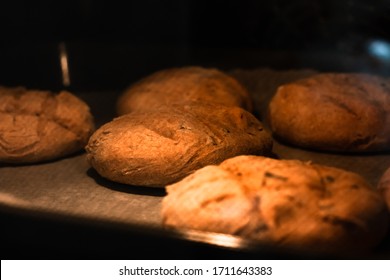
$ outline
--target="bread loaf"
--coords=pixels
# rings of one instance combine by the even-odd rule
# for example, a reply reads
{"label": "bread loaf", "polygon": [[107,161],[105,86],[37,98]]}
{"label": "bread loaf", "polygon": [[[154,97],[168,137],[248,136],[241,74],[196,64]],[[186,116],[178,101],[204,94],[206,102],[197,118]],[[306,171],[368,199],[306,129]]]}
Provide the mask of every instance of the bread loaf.
{"label": "bread loaf", "polygon": [[261,123],[250,113],[238,107],[192,103],[192,104],[165,106],[150,112],[137,111],[117,118],[101,127],[92,135],[86,148],[88,160],[101,176],[116,182],[133,185],[161,187],[179,180],[196,170],[206,165],[219,163],[227,158],[243,154],[255,154],[259,155],[270,154],[272,147],[272,140],[270,136],[263,128]]}
{"label": "bread loaf", "polygon": [[137,111],[153,110],[163,105],[168,105],[181,103],[204,102],[211,104],[215,103],[230,106],[238,106],[250,111],[252,110],[252,102],[247,91],[238,81],[226,74],[216,69],[210,69],[199,67],[184,67],[161,70],[145,78],[128,88],[119,98],[117,104],[117,111],[119,115]]}
{"label": "bread loaf", "polygon": [[389,150],[390,146],[390,81],[383,78],[366,74],[336,74],[328,73],[317,75],[284,85],[279,87],[269,106],[268,122],[274,135],[291,144],[306,148],[329,151],[352,152],[372,152]]}
{"label": "bread loaf", "polygon": [[164,226],[182,229],[186,228],[237,235],[272,245],[295,249],[307,249],[313,252],[325,252],[329,253],[363,251],[375,247],[385,236],[388,226],[388,213],[382,197],[359,175],[339,169],[295,160],[280,160],[257,156],[239,156],[226,160],[219,165],[206,166],[180,181],[166,187],[168,195],[163,199],[162,210]]}
{"label": "bread loaf", "polygon": [[33,163],[51,160],[62,157],[83,149],[94,129],[93,119],[87,104],[69,92],[63,91],[57,94],[46,91],[30,90],[21,87],[17,88],[10,88],[0,87],[0,162],[9,163]]}
{"label": "bread loaf", "polygon": [[381,177],[378,184],[378,188],[385,200],[389,210],[390,210],[390,166],[384,173]]}

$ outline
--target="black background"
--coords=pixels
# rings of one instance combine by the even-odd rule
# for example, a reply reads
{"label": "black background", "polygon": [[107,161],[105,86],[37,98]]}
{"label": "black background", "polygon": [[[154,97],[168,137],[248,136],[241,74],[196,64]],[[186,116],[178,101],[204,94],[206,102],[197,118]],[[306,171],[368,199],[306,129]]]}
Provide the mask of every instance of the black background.
{"label": "black background", "polygon": [[390,2],[386,0],[369,1],[365,0],[330,0],[324,1],[298,0],[294,1],[284,0],[265,1],[261,0],[244,0],[240,1],[226,0],[170,0],[160,1],[152,0],[134,1],[84,0],[32,1],[14,0],[0,2],[0,32],[3,43],[36,41],[47,42],[67,41],[72,42],[120,42],[144,44],[165,44],[197,46],[242,47],[307,50],[314,47],[347,50],[371,38],[390,38]]}
{"label": "black background", "polygon": [[[236,67],[254,68],[259,67],[286,68],[310,67],[322,70],[349,71],[370,71],[389,74],[389,61],[381,61],[368,55],[367,46],[373,40],[390,41],[390,0],[369,1],[365,0],[331,0],[323,1],[301,0],[294,1],[284,0],[265,1],[261,0],[219,0],[201,1],[191,0],[139,1],[77,0],[41,1],[14,0],[0,2],[0,84],[12,86],[19,85],[57,90],[63,87],[58,57],[59,42],[64,42],[68,52],[71,75],[71,90],[119,90],[138,79],[159,69],[193,64],[230,69]],[[290,55],[286,63],[278,54],[280,52]],[[341,65],[338,58],[346,56],[350,61]],[[369,59],[354,63],[355,57]],[[330,60],[325,57],[333,54]],[[307,60],[306,54],[311,54]]]}

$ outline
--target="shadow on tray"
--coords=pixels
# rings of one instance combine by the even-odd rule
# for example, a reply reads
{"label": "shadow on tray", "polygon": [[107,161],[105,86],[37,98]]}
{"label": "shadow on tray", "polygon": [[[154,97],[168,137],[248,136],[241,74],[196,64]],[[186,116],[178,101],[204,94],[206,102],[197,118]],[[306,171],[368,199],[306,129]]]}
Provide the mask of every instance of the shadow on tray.
{"label": "shadow on tray", "polygon": [[114,182],[106,179],[99,175],[93,168],[89,168],[87,171],[87,175],[93,179],[99,185],[110,189],[116,191],[134,194],[143,195],[153,196],[157,196],[161,197],[166,195],[166,193],[165,188],[150,187],[146,187],[130,185],[123,184]]}

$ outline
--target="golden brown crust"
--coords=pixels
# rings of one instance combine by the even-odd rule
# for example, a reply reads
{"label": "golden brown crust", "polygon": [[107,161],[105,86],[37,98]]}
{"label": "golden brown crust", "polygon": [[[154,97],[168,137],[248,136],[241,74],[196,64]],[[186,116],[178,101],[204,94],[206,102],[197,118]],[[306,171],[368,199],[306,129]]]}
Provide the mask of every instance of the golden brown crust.
{"label": "golden brown crust", "polygon": [[349,152],[364,152],[389,150],[390,146],[390,82],[386,79],[366,74],[319,74],[309,78],[301,80],[279,87],[269,106],[269,114],[268,121],[274,134],[292,144],[308,148],[323,150]]}
{"label": "golden brown crust", "polygon": [[162,211],[163,221],[166,226],[180,228],[188,228],[239,235],[247,238],[261,241],[273,245],[299,249],[309,249],[315,252],[342,252],[343,250],[356,251],[372,248],[382,240],[388,228],[388,214],[382,197],[359,175],[338,169],[295,160],[278,160],[257,156],[240,156],[223,161],[219,166],[207,166],[178,182],[166,187],[168,194],[163,200]]}
{"label": "golden brown crust", "polygon": [[252,111],[252,103],[249,95],[245,88],[235,79],[216,69],[209,69],[198,67],[183,67],[163,70],[155,73],[141,80],[126,90],[118,100],[117,105],[117,113],[120,115],[136,111],[153,110],[163,105],[168,105],[180,103],[199,102],[217,103],[222,105],[242,107],[248,111]]}
{"label": "golden brown crust", "polygon": [[383,196],[385,200],[389,210],[390,210],[390,166],[384,173],[381,177],[378,184],[378,189]]}
{"label": "golden brown crust", "polygon": [[98,129],[92,136],[86,149],[89,162],[97,171],[102,176],[113,181],[132,185],[153,186],[161,187],[174,182],[186,176],[195,170],[209,164],[215,164],[219,163],[227,158],[241,154],[266,154],[271,152],[272,146],[272,139],[255,117],[241,108],[196,103],[195,104],[164,106],[157,110],[146,112],[134,112],[120,117]]}
{"label": "golden brown crust", "polygon": [[56,159],[70,154],[80,150],[84,147],[93,131],[94,127],[92,115],[90,114],[89,107],[81,100],[69,92],[63,91],[57,94],[46,91],[27,90],[21,87],[17,88],[8,88],[0,87],[0,162],[11,163],[32,163]]}

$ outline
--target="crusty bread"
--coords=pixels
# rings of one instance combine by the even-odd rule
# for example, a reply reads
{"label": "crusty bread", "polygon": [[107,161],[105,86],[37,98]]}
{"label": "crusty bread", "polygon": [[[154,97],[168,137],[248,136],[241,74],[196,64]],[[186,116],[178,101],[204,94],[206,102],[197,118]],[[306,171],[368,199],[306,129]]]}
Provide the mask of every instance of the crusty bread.
{"label": "crusty bread", "polygon": [[279,86],[318,74],[315,70],[307,69],[283,70],[278,70],[266,68],[257,68],[253,69],[233,69],[227,73],[241,83],[247,90],[253,102],[253,114],[262,121],[266,119],[267,108],[270,101]]}
{"label": "crusty bread", "polygon": [[378,188],[385,200],[389,210],[390,210],[390,166],[384,173],[381,177],[378,184]]}
{"label": "crusty bread", "polygon": [[383,78],[366,74],[320,74],[279,87],[269,106],[268,121],[273,134],[291,144],[307,148],[330,151],[351,152],[368,152],[390,150],[390,82]]}
{"label": "crusty bread", "polygon": [[208,69],[200,67],[184,67],[161,70],[145,78],[128,88],[119,98],[117,104],[117,114],[121,115],[132,112],[137,111],[153,110],[163,105],[168,105],[180,103],[199,102],[216,103],[229,106],[236,106],[244,108],[248,111],[252,111],[252,102],[247,91],[238,81],[226,74],[216,69]]}
{"label": "crusty bread", "polygon": [[388,213],[382,197],[359,175],[339,169],[295,160],[280,160],[257,156],[238,156],[224,161],[219,165],[206,166],[180,181],[166,187],[168,194],[163,200],[162,209],[163,223],[169,227],[194,229],[238,235],[272,245],[298,249],[307,249],[313,252],[348,252],[364,250],[372,248],[382,240],[388,228]]}
{"label": "crusty bread", "polygon": [[63,91],[57,94],[46,91],[28,90],[22,87],[14,88],[10,88],[0,87],[0,162],[9,163],[32,163],[56,159],[70,154],[83,149],[94,129],[93,119],[87,104],[69,92]]}
{"label": "crusty bread", "polygon": [[200,104],[193,104],[164,106],[151,112],[133,112],[117,118],[101,127],[92,135],[86,148],[88,160],[92,166],[102,176],[113,181],[132,185],[151,186],[161,187],[179,180],[196,170],[206,165],[219,163],[227,158],[242,154],[255,154],[259,155],[270,154],[272,147],[272,140],[270,136],[263,128],[261,123],[250,113],[238,107],[231,107],[220,105]]}

